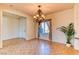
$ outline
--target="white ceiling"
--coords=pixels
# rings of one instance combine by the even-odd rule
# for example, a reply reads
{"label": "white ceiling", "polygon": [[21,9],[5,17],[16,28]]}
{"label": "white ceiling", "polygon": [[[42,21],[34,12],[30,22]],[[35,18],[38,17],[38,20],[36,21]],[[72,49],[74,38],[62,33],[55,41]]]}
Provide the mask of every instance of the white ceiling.
{"label": "white ceiling", "polygon": [[38,5],[42,5],[41,10],[42,10],[44,14],[49,14],[55,12],[56,12],[67,9],[75,7],[74,6],[74,4],[70,3],[41,3],[43,4],[39,3],[40,4],[32,3],[24,3],[26,4],[22,3],[24,4],[18,3],[14,4],[2,4],[5,5],[12,7],[10,8],[16,9],[23,12],[28,14],[31,15],[35,15],[37,10],[38,10],[38,6],[37,8]]}

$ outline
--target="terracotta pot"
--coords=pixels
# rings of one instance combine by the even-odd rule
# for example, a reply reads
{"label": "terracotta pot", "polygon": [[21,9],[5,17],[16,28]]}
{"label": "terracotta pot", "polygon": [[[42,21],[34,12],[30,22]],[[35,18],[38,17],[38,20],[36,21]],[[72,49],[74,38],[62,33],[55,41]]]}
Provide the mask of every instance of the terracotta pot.
{"label": "terracotta pot", "polygon": [[71,44],[67,43],[66,44],[67,47],[71,47]]}

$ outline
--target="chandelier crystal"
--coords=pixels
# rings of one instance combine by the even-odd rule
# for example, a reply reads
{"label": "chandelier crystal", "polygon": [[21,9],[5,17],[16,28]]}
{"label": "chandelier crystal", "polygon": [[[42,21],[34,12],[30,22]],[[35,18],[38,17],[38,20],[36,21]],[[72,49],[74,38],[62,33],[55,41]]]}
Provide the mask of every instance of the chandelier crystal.
{"label": "chandelier crystal", "polygon": [[39,22],[46,19],[45,18],[45,17],[41,9],[40,10],[41,6],[42,5],[38,5],[39,10],[38,8],[37,13],[38,14],[34,16],[34,20],[37,22]]}

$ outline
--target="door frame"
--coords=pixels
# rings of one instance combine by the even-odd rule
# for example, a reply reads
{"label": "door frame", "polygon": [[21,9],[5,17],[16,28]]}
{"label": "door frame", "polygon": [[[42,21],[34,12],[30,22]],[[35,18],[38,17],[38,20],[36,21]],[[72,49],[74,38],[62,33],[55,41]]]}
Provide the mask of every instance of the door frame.
{"label": "door frame", "polygon": [[44,22],[49,21],[50,25],[49,30],[49,40],[52,41],[52,21],[51,20],[53,19],[45,19],[47,20],[43,20],[39,22],[38,23],[38,39],[41,39],[39,38],[40,36],[40,30],[39,32],[41,22]]}

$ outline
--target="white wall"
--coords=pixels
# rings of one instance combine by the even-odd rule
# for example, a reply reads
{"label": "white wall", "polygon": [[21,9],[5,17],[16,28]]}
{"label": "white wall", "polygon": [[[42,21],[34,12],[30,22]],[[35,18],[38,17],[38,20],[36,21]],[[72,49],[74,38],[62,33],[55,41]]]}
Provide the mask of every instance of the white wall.
{"label": "white wall", "polygon": [[[74,22],[74,8],[73,8],[71,9],[70,9],[58,12],[47,15],[47,18],[51,18],[52,20],[52,40],[56,42],[62,43],[66,43],[66,38],[63,32],[60,31],[56,28],[59,28],[61,26],[67,26],[69,23]],[[73,42],[72,41],[72,43],[73,43]]]}
{"label": "white wall", "polygon": [[2,23],[2,11],[0,9],[0,48],[2,48],[2,34],[1,36],[2,32],[2,25],[1,27]]}
{"label": "white wall", "polygon": [[74,7],[74,16],[75,28],[76,33],[75,37],[79,37],[79,4],[75,4]]}
{"label": "white wall", "polygon": [[[75,37],[76,37],[74,40],[74,47],[75,49],[79,50],[79,3],[74,4],[74,22],[75,22],[75,31],[76,33],[75,33]],[[77,38],[77,39],[76,39]]]}
{"label": "white wall", "polygon": [[27,22],[27,26],[26,24],[27,28],[26,31],[27,29],[27,39],[31,39],[36,38],[36,23],[34,23],[33,18],[30,18]]}

